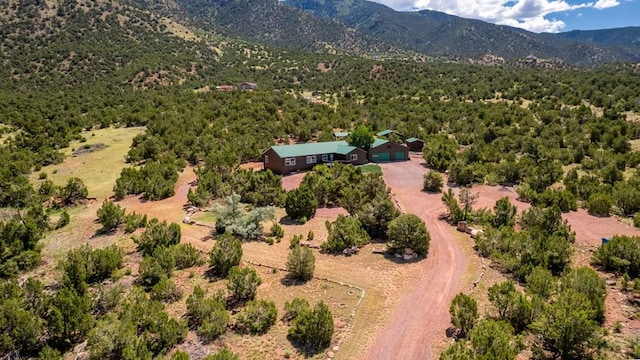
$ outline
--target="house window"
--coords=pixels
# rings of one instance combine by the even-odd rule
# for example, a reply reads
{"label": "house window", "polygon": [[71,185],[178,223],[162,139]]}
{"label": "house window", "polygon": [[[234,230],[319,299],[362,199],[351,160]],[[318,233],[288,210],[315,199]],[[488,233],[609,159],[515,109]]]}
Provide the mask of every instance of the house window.
{"label": "house window", "polygon": [[358,159],[358,154],[351,154],[350,157],[350,161],[357,161]]}
{"label": "house window", "polygon": [[309,164],[313,164],[317,163],[317,156],[315,155],[311,155],[306,157],[306,163]]}
{"label": "house window", "polygon": [[265,155],[264,160],[265,163],[269,163],[269,159],[268,155]]}
{"label": "house window", "polygon": [[295,166],[296,164],[296,159],[294,158],[285,158],[285,166]]}
{"label": "house window", "polygon": [[322,160],[323,162],[327,162],[328,160],[328,154],[323,154],[322,156]]}

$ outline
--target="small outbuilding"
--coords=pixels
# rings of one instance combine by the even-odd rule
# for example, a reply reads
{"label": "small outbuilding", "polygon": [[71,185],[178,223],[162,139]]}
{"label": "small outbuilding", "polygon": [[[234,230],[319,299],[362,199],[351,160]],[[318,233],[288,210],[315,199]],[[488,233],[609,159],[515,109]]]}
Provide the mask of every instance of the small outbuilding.
{"label": "small outbuilding", "polygon": [[424,146],[424,141],[420,139],[413,137],[406,139],[406,143],[410,151],[417,152],[421,152]]}
{"label": "small outbuilding", "polygon": [[395,134],[401,138],[405,137],[400,133],[394,130],[387,129],[377,133],[376,136],[381,137],[388,138],[390,135]]}
{"label": "small outbuilding", "polygon": [[402,144],[395,143],[385,139],[376,138],[374,142],[371,146],[369,150],[369,160],[372,162],[383,162],[402,161],[409,160],[409,148]]}

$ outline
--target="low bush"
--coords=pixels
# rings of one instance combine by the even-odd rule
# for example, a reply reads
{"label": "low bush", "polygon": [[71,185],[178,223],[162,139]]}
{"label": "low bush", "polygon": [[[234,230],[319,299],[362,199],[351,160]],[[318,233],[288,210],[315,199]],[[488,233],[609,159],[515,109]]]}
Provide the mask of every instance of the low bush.
{"label": "low bush", "polygon": [[162,278],[157,284],[152,287],[151,294],[151,299],[164,302],[171,303],[175,302],[181,299],[183,294],[182,290],[177,287],[174,282],[167,278]]}
{"label": "low bush", "polygon": [[246,305],[238,315],[236,325],[240,331],[256,334],[263,334],[267,332],[271,326],[275,324],[277,317],[277,310],[274,302],[263,300],[255,300],[247,303]]}
{"label": "low bush", "polygon": [[198,250],[190,244],[177,244],[173,249],[174,256],[177,269],[184,269],[204,264],[204,260],[202,259]]}

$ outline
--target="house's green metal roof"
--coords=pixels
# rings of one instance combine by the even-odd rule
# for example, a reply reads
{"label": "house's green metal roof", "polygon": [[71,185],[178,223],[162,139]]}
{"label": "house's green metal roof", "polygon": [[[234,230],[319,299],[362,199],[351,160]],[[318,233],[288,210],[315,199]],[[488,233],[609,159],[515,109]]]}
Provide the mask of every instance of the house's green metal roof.
{"label": "house's green metal roof", "polygon": [[356,147],[347,145],[338,145],[335,152],[336,154],[345,155],[356,149]]}
{"label": "house's green metal roof", "polygon": [[421,141],[423,140],[413,137],[406,139],[407,144],[408,143],[412,143],[417,141]]}
{"label": "house's green metal roof", "polygon": [[349,132],[334,132],[334,136],[337,137],[346,137],[351,133]]}
{"label": "house's green metal roof", "polygon": [[385,144],[389,142],[389,140],[384,139],[376,138],[373,143],[370,147],[371,148],[375,148]]}
{"label": "house's green metal roof", "polygon": [[347,154],[357,148],[356,147],[348,145],[346,141],[331,141],[329,142],[308,143],[300,144],[272,146],[272,148],[280,158],[314,155],[327,154],[335,153],[333,154]]}
{"label": "house's green metal roof", "polygon": [[377,133],[377,136],[386,136],[394,132],[395,131],[391,130],[387,129],[388,130],[384,130]]}

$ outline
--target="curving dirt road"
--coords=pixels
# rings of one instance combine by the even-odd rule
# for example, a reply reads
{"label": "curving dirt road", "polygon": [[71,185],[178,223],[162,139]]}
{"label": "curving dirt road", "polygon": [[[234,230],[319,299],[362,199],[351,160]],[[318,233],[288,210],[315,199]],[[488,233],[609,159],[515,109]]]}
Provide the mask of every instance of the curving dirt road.
{"label": "curving dirt road", "polygon": [[459,281],[467,270],[468,262],[454,239],[455,229],[437,218],[446,211],[439,194],[427,194],[420,191],[422,187],[422,176],[427,170],[420,164],[424,161],[419,158],[412,158],[410,162],[382,164],[384,178],[404,212],[416,214],[424,220],[431,235],[431,239],[428,257],[421,264],[424,270],[422,277],[416,283],[413,291],[405,295],[393,312],[384,329],[379,333],[375,342],[365,355],[364,359],[380,360],[389,359],[432,359],[438,356],[432,352],[433,342],[441,338],[450,325],[449,306],[452,299],[459,290]]}

